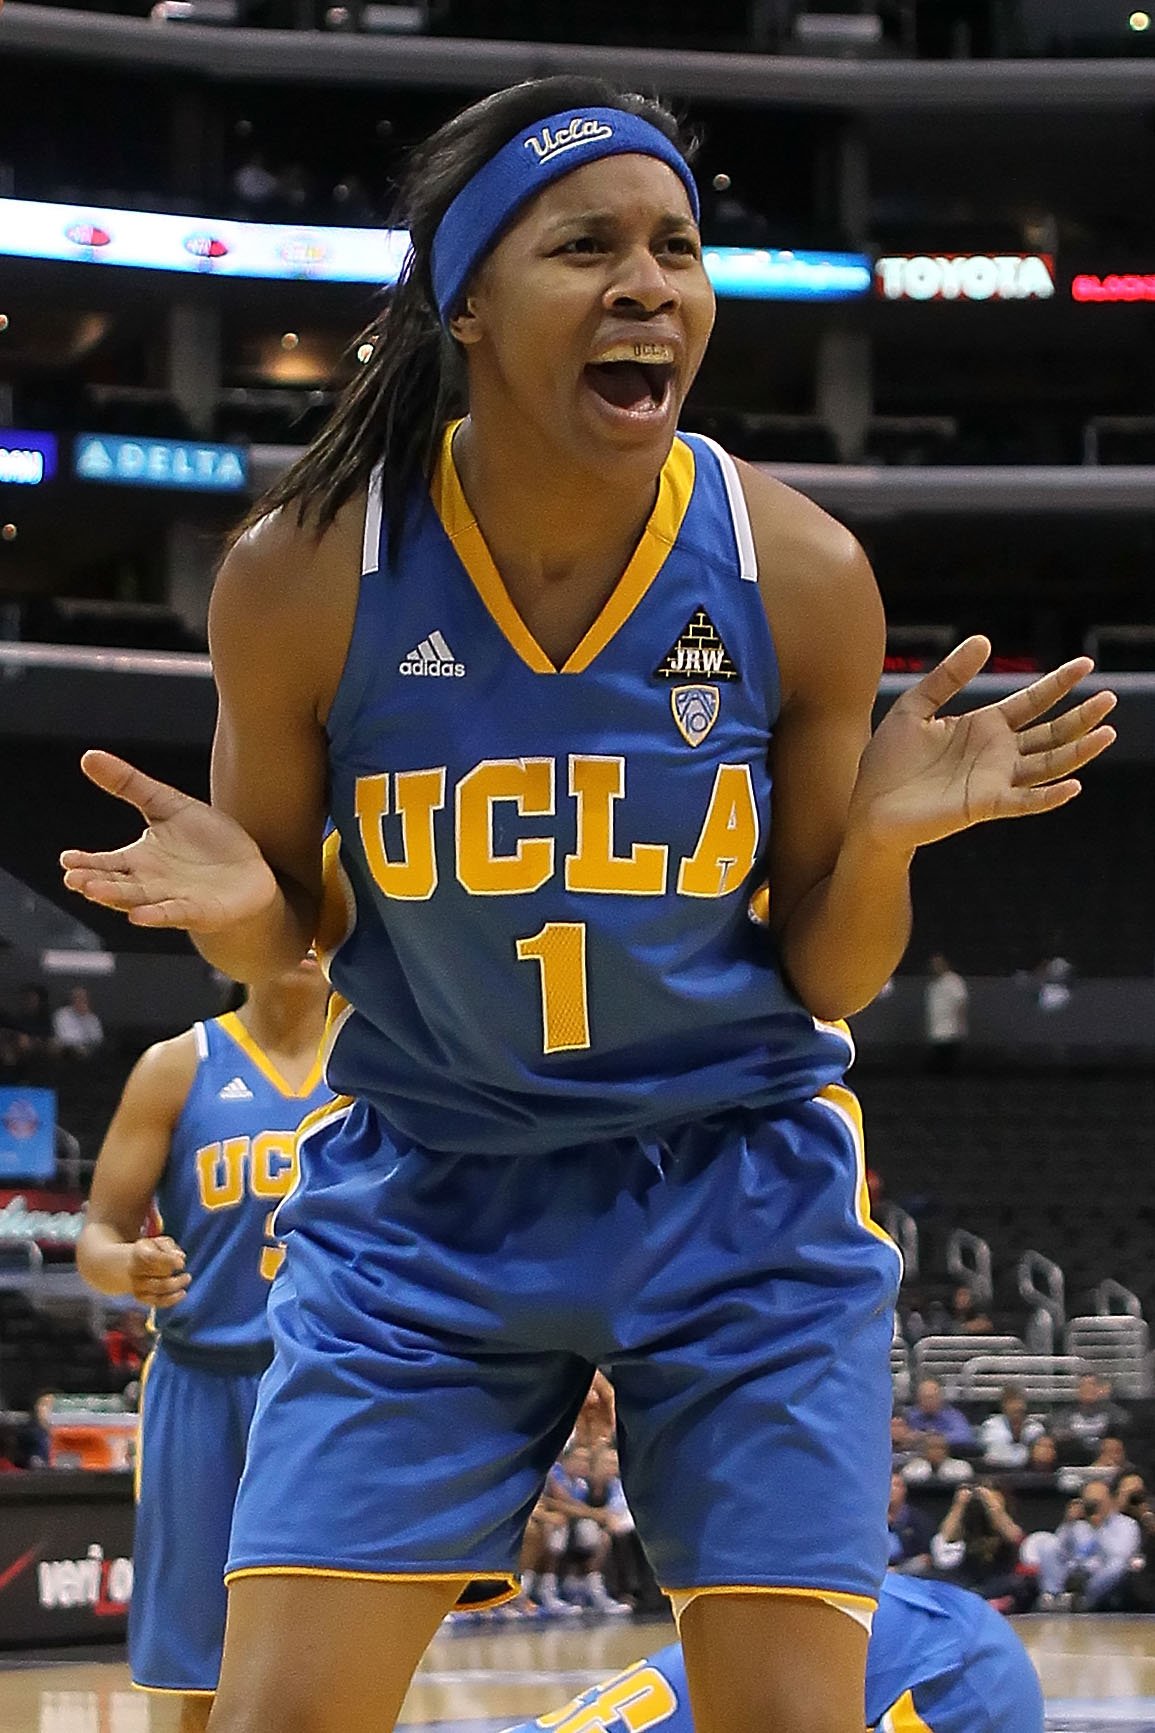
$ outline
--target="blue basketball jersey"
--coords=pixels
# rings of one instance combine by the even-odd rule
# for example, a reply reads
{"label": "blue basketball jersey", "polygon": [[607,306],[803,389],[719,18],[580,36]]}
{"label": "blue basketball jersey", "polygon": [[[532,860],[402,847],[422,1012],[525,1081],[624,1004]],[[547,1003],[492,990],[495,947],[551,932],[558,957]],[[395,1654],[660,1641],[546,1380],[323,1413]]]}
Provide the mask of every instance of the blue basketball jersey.
{"label": "blue basketball jersey", "polygon": [[[868,1653],[865,1707],[869,1733],[1012,1733],[1043,1733],[1043,1701],[1038,1679],[1020,1641],[1009,1624],[977,1595],[942,1584],[891,1575],[882,1586]],[[597,1729],[629,1729],[629,1733],[695,1733],[682,1646],[673,1644],[570,1702],[564,1708],[513,1729],[509,1733],[590,1733]]]}
{"label": "blue basketball jersey", "polygon": [[627,569],[576,651],[556,670],[512,606],[464,496],[453,460],[449,427],[429,493],[416,497],[399,561],[390,561],[374,478],[354,635],[329,720],[331,834],[319,942],[339,1003],[326,1075],[333,1090],[367,1100],[401,1136],[446,1153],[532,1153],[684,1123],[739,1104],[757,1109],[810,1097],[840,1076],[852,1054],[845,1026],[816,1024],[783,980],[768,930],[748,917],[751,894],[767,876],[771,798],[768,752],[778,707],[777,661],[758,586],[749,520],[734,462],[705,438],[677,438],[664,466],[653,511]]}
{"label": "blue basketball jersey", "polygon": [[156,1198],[164,1230],[185,1250],[191,1282],[184,1298],[177,1306],[155,1312],[155,1327],[163,1342],[203,1349],[235,1350],[265,1343],[269,1338],[265,1315],[269,1284],[282,1255],[268,1231],[271,1214],[297,1178],[295,1132],[300,1120],[330,1097],[321,1077],[320,1059],[299,1091],[293,1090],[234,1015],[194,1025],[198,1067],[176,1127]]}

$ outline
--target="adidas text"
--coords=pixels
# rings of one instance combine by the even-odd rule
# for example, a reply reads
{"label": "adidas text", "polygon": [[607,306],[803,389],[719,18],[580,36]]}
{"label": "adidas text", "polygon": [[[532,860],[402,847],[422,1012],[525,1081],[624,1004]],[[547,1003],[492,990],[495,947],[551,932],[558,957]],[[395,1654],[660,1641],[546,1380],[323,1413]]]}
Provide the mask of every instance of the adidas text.
{"label": "adidas text", "polygon": [[613,138],[613,128],[606,123],[583,117],[578,117],[555,133],[547,126],[539,133],[525,139],[525,147],[533,152],[536,161],[539,165],[547,163],[558,155],[593,141]]}

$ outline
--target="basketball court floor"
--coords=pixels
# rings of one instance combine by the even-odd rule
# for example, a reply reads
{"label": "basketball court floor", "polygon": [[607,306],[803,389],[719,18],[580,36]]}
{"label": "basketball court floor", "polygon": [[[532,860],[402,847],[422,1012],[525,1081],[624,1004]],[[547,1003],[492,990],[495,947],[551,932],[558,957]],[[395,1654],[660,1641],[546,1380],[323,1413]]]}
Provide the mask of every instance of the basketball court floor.
{"label": "basketball court floor", "polygon": [[[560,1706],[572,1696],[670,1641],[673,1627],[661,1619],[645,1622],[520,1625],[492,1623],[446,1627],[431,1647],[407,1701],[402,1722],[428,1733],[492,1733]],[[1048,1702],[1048,1729],[1058,1733],[1155,1733],[1155,1619],[1081,1617],[1025,1618],[1017,1626],[1039,1670]],[[77,1664],[0,1666],[0,1733],[175,1733],[178,1719],[174,1703],[132,1691],[122,1660]]]}

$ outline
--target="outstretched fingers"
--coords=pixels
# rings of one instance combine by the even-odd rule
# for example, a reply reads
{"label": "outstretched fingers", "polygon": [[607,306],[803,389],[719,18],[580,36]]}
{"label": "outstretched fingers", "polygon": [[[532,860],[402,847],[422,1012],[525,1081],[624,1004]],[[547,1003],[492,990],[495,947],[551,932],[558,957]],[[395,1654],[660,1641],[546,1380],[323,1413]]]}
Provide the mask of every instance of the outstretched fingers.
{"label": "outstretched fingers", "polygon": [[160,823],[173,817],[181,808],[189,803],[191,797],[172,787],[149,776],[118,756],[100,749],[92,749],[81,755],[81,769],[90,781],[110,794],[135,806],[149,824]]}
{"label": "outstretched fingers", "polygon": [[1043,715],[1094,670],[1094,663],[1090,657],[1080,657],[1072,660],[1049,672],[1027,686],[1009,695],[996,706],[1010,727],[1017,731],[1025,727]]}
{"label": "outstretched fingers", "polygon": [[992,645],[984,635],[973,635],[959,644],[933,669],[905,694],[899,703],[923,718],[928,719],[960,692],[979,673],[991,654]]}
{"label": "outstretched fingers", "polygon": [[1021,788],[1037,788],[1068,777],[1098,756],[1112,744],[1117,735],[1112,727],[1098,727],[1066,744],[1021,756],[1015,774],[1015,785]]}
{"label": "outstretched fingers", "polygon": [[1019,732],[1018,741],[1020,751],[1026,754],[1035,754],[1067,745],[1082,738],[1100,725],[1115,707],[1118,698],[1112,691],[1100,691],[1057,717]]}

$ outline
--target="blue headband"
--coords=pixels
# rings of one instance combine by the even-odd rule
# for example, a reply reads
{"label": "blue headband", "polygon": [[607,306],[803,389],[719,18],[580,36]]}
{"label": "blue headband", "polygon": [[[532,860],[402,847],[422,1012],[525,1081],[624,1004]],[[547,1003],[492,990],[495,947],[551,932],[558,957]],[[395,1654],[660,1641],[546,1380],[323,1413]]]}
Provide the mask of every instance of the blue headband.
{"label": "blue headband", "polygon": [[685,158],[657,127],[640,117],[618,109],[593,107],[556,113],[521,131],[480,168],[448,207],[436,231],[432,251],[432,279],[441,321],[447,324],[470,275],[522,205],[551,182],[595,160],[619,154],[643,154],[662,160],[679,176],[687,193],[696,222],[700,216],[697,187]]}

